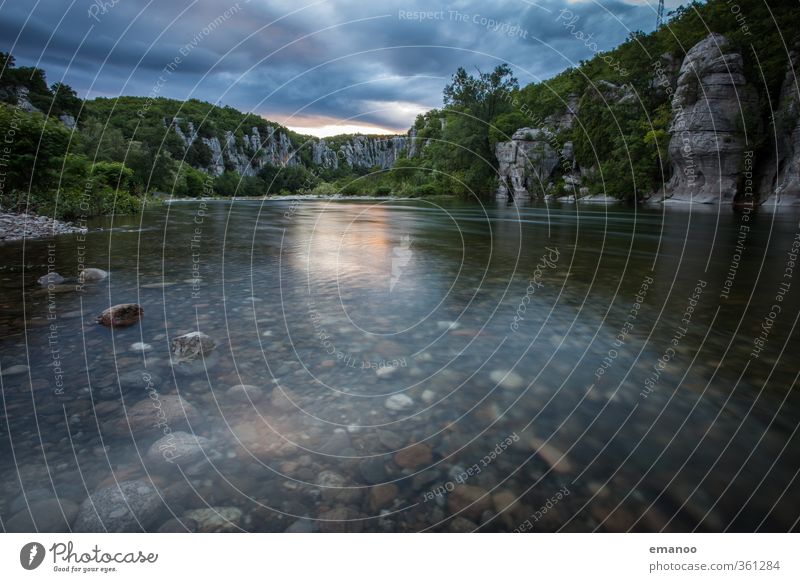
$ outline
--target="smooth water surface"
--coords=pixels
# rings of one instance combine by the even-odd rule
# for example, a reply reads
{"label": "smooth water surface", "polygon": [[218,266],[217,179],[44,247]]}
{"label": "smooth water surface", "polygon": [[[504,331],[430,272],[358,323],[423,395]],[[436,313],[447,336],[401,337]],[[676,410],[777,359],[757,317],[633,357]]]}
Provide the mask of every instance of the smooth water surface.
{"label": "smooth water surface", "polygon": [[[714,207],[653,209],[595,205],[514,206],[418,201],[292,201],[180,202],[135,215],[95,222],[87,235],[4,245],[0,287],[0,345],[4,418],[0,420],[0,519],[22,524],[29,504],[56,497],[70,509],[43,526],[67,531],[89,494],[122,481],[143,480],[153,485],[160,507],[140,527],[154,531],[171,518],[194,517],[188,528],[265,531],[513,531],[659,531],[780,530],[797,529],[800,462],[797,323],[800,287],[790,263],[799,215],[758,211],[745,215]],[[190,365],[171,365],[170,339],[197,330],[214,340],[214,350]],[[74,280],[49,291],[36,283],[50,262],[64,277],[75,277],[80,264],[110,271],[109,279],[77,288]],[[110,305],[133,302],[144,306],[141,324],[111,330],[95,323],[95,317]],[[201,436],[194,448],[171,463],[149,449],[157,439],[178,430]],[[161,423],[156,415],[168,402],[189,403]],[[236,384],[254,385],[251,398],[228,390]],[[129,423],[130,412],[138,403],[146,418]]]}

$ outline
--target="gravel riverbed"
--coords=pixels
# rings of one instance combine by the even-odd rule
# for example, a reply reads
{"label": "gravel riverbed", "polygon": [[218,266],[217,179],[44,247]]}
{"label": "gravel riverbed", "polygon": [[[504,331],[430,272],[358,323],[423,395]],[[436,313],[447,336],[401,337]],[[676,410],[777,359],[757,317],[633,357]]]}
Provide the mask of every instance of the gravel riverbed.
{"label": "gravel riverbed", "polygon": [[63,234],[81,232],[82,229],[70,223],[34,214],[0,212],[0,241],[13,241],[25,239],[32,239],[45,238]]}

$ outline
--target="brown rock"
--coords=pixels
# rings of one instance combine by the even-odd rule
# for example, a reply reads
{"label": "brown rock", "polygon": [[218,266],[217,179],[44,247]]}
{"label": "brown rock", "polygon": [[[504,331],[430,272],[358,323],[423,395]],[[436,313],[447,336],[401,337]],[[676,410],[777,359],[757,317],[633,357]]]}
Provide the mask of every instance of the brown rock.
{"label": "brown rock", "polygon": [[553,445],[537,438],[533,438],[530,442],[531,447],[551,468],[555,473],[567,473],[572,471],[572,466],[565,454]]}
{"label": "brown rock", "polygon": [[133,303],[125,303],[112,306],[102,312],[97,318],[97,322],[104,326],[113,328],[120,327],[127,327],[136,324],[144,313],[143,309],[140,305]]}
{"label": "brown rock", "polygon": [[448,496],[448,507],[451,512],[460,514],[467,518],[475,520],[479,518],[484,511],[493,509],[493,503],[491,497],[485,489],[476,486],[466,485],[457,485]]}
{"label": "brown rock", "polygon": [[398,493],[398,489],[396,485],[392,484],[385,484],[381,485],[375,486],[370,489],[370,506],[373,511],[378,511],[387,507],[391,506]]}
{"label": "brown rock", "polygon": [[320,531],[330,533],[360,533],[363,529],[363,516],[351,509],[344,507],[338,507],[322,513],[318,515]]}
{"label": "brown rock", "polygon": [[397,465],[402,468],[413,469],[426,465],[432,462],[432,453],[430,448],[425,444],[419,444],[413,445],[400,451],[395,455],[394,460]]}

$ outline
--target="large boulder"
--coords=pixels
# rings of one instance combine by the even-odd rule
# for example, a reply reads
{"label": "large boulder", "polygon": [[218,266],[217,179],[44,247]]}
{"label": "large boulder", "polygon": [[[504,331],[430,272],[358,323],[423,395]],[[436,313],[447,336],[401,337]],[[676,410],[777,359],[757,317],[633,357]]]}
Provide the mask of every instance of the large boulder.
{"label": "large boulder", "polygon": [[745,79],[742,55],[733,49],[725,36],[712,33],[689,50],[681,67],[672,104],[673,119],[669,129],[671,136],[668,152],[673,174],[664,189],[664,199],[683,202],[706,203],[732,203],[736,195],[746,146],[744,136],[742,120],[750,118],[757,112],[757,94]]}
{"label": "large boulder", "polygon": [[81,504],[73,528],[75,533],[92,532],[107,532],[111,533],[148,531],[158,524],[164,510],[164,506],[156,489],[149,482],[142,480],[124,481],[101,489],[94,493]]}

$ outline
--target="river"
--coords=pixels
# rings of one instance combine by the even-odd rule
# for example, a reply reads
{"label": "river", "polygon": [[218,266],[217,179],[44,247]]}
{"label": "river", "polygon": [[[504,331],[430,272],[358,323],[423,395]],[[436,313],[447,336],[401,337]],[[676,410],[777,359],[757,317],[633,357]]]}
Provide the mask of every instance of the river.
{"label": "river", "polygon": [[[736,212],[711,206],[639,208],[613,205],[521,205],[418,200],[180,201],[134,215],[94,220],[88,234],[4,244],[0,278],[0,356],[4,416],[0,420],[0,516],[4,524],[25,524],[31,505],[38,528],[68,531],[91,508],[89,494],[124,481],[148,482],[160,505],[137,523],[144,530],[265,531],[784,531],[797,527],[800,463],[797,318],[800,313],[800,272],[795,264],[800,212]],[[171,365],[170,341],[193,330],[208,334],[215,348],[191,366]],[[134,302],[145,309],[139,325],[111,330],[94,321],[109,305]],[[81,265],[108,270],[110,277],[95,283],[69,282],[50,291],[35,282],[50,266],[65,277],[75,277]],[[190,406],[163,422],[128,423],[130,410],[160,412],[169,402]],[[155,440],[181,431],[198,436],[183,449],[151,449]],[[42,504],[61,508],[44,518]]]}

